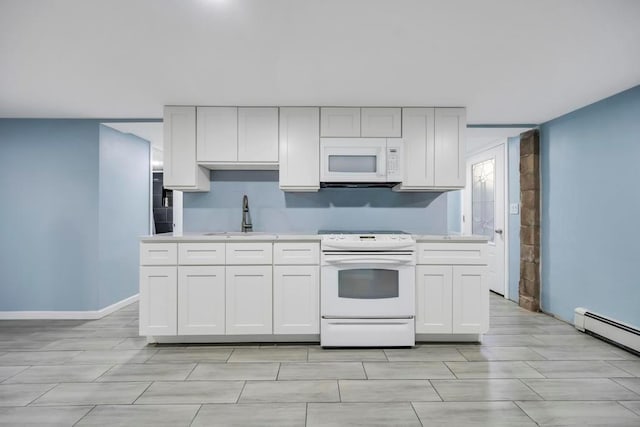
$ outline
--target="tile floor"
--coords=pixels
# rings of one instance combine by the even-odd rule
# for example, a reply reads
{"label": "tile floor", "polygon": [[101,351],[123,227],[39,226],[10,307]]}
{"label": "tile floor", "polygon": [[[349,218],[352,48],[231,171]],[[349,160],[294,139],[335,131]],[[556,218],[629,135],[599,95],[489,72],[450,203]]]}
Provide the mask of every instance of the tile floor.
{"label": "tile floor", "polygon": [[0,321],[0,425],[215,426],[219,425],[302,426],[360,425],[493,426],[577,425],[640,426],[640,358],[576,331],[573,327],[543,314],[532,314],[493,294],[491,298],[491,329],[481,344],[421,344],[412,349],[353,349],[323,350],[317,345],[278,345],[202,346],[148,345],[138,334],[136,303],[97,321]]}

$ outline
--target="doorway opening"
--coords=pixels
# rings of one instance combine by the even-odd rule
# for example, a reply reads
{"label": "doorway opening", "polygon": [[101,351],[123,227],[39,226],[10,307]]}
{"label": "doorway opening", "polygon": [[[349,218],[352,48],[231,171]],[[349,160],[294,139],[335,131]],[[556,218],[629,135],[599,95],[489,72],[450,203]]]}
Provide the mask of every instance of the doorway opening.
{"label": "doorway opening", "polygon": [[526,131],[531,127],[507,127],[479,126],[467,128],[466,169],[467,182],[462,194],[462,229],[465,234],[477,234],[485,236],[488,240],[489,270],[489,287],[492,292],[517,302],[518,298],[520,201],[519,190],[519,134]]}
{"label": "doorway opening", "polygon": [[149,234],[156,234],[182,230],[182,192],[165,189],[163,185],[163,167],[164,163],[163,148],[163,122],[159,120],[147,121],[108,122],[103,124],[123,133],[131,134],[148,141],[150,145],[150,189],[149,211],[150,221]]}

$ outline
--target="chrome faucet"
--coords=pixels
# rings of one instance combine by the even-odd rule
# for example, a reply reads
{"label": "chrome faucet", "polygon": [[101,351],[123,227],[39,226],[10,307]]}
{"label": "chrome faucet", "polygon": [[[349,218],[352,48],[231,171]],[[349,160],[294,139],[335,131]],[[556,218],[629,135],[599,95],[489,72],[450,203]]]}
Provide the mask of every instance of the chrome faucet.
{"label": "chrome faucet", "polygon": [[252,232],[252,226],[247,195],[244,195],[242,205],[242,217],[241,232]]}

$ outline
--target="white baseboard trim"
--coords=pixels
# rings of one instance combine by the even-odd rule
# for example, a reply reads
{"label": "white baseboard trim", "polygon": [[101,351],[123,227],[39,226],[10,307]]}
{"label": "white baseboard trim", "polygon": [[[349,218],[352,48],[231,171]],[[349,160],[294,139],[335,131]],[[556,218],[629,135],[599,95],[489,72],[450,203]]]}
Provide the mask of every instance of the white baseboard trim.
{"label": "white baseboard trim", "polygon": [[32,320],[36,319],[47,320],[53,319],[74,320],[93,320],[100,319],[132,303],[136,302],[139,298],[139,293],[131,296],[99,310],[91,311],[0,311],[0,320]]}

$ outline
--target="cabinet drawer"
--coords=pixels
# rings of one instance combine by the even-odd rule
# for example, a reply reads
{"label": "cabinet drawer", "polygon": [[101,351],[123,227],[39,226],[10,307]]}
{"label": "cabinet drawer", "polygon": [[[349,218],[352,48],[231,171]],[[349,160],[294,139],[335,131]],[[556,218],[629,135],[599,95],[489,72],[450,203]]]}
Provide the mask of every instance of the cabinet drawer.
{"label": "cabinet drawer", "polygon": [[319,264],[319,244],[315,242],[288,242],[284,243],[274,243],[274,264],[279,265],[315,265]]}
{"label": "cabinet drawer", "polygon": [[177,243],[140,243],[140,265],[175,265],[177,262]]}
{"label": "cabinet drawer", "polygon": [[417,264],[437,264],[460,265],[487,265],[486,243],[456,243],[444,242],[442,243],[417,243],[418,253]]}
{"label": "cabinet drawer", "polygon": [[182,265],[225,265],[225,243],[180,243],[178,246],[178,263]]}
{"label": "cabinet drawer", "polygon": [[263,265],[272,264],[272,243],[226,243],[226,264],[231,265]]}

